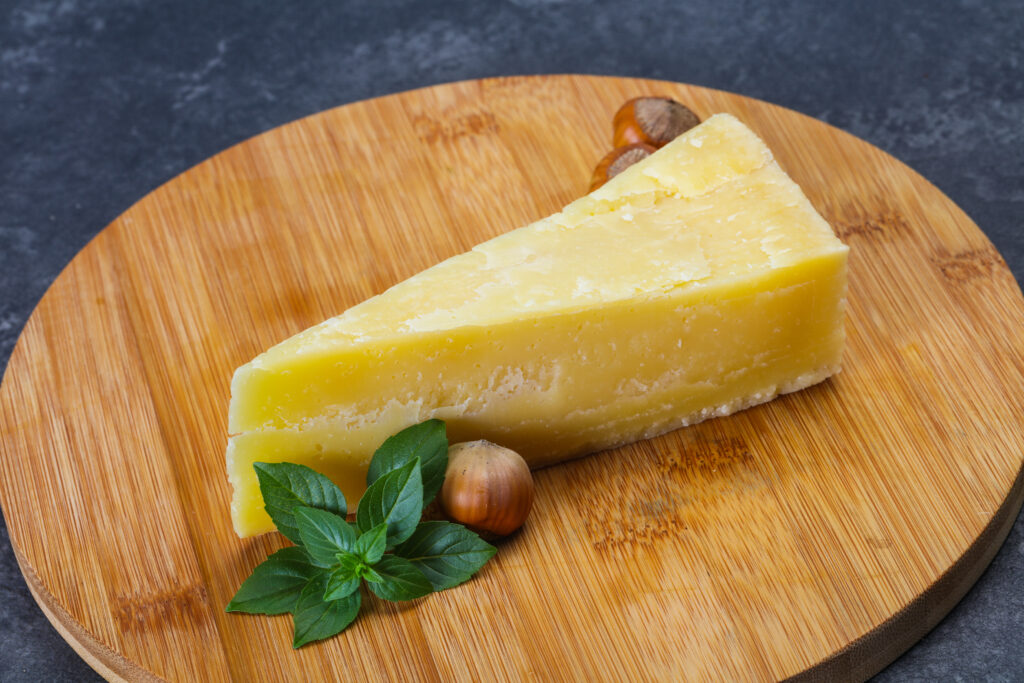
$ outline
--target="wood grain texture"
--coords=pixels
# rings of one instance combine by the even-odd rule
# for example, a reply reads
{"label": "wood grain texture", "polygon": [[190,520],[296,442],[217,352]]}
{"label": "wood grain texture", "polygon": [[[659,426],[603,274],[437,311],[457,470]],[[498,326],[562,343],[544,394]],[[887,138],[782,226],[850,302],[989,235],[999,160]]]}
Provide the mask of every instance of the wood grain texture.
{"label": "wood grain texture", "polygon": [[[681,84],[615,78],[553,76],[496,79],[450,84],[354,104],[294,122],[225,151],[152,192],[94,239],[56,281],[26,325],[0,386],[0,496],[15,551],[34,595],[62,635],[103,675],[114,680],[611,679],[771,680],[793,676],[856,680],[877,671],[937,623],[988,565],[1021,507],[1024,394],[1024,298],[1001,257],[967,216],[915,172],[864,142],[799,114],[740,96]],[[553,212],[586,191],[592,167],[609,148],[612,114],[624,100],[647,93],[675,97],[702,115],[731,111],[757,132],[851,248],[848,341],[842,374],[821,385],[732,416],[537,472],[537,499],[529,522],[469,584],[405,605],[365,599],[363,614],[343,636],[296,651],[290,649],[290,618],[225,614],[222,608],[254,565],[284,542],[277,534],[241,541],[232,533],[224,455],[230,373],[264,348],[476,243]]]}

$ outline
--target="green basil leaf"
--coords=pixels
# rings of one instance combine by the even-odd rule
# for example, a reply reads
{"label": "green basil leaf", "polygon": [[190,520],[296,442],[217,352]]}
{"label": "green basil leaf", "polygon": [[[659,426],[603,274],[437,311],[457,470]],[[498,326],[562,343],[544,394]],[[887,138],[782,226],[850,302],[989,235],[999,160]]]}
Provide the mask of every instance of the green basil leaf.
{"label": "green basil leaf", "polygon": [[359,536],[356,541],[353,548],[353,552],[362,558],[366,563],[371,565],[376,563],[384,554],[386,544],[387,524],[381,523]]}
{"label": "green basil leaf", "polygon": [[335,600],[347,597],[358,589],[360,582],[360,577],[350,570],[343,568],[339,568],[329,573],[326,585],[323,600],[328,601]]}
{"label": "green basil leaf", "polygon": [[394,549],[395,554],[409,560],[411,564],[421,571],[437,591],[453,587],[467,580],[495,554],[496,548],[483,540],[475,533],[458,524],[442,521],[422,522],[409,539]]}
{"label": "green basil leaf", "polygon": [[328,511],[345,518],[347,511],[347,505],[343,494],[331,480],[308,467],[292,463],[273,463],[255,462],[254,466],[258,479],[266,510],[280,532],[295,544],[301,543],[293,514],[294,508],[301,505]]}
{"label": "green basil leaf", "polygon": [[379,575],[358,555],[352,552],[344,552],[337,555],[338,563],[335,568],[335,571],[339,571],[349,575],[364,579],[371,582],[380,581]]}
{"label": "green basil leaf", "polygon": [[381,580],[379,582],[367,583],[368,587],[379,597],[386,600],[395,601],[412,600],[426,595],[432,592],[432,585],[422,572],[405,559],[394,555],[384,555],[374,567]]}
{"label": "green basil leaf", "polygon": [[327,572],[321,572],[308,582],[302,591],[293,612],[294,633],[293,648],[298,648],[310,642],[330,637],[340,632],[350,625],[357,615],[361,604],[361,593],[357,590],[342,599],[325,601],[324,597],[329,576]]}
{"label": "green basil leaf", "polygon": [[420,461],[418,457],[405,465],[382,476],[370,485],[358,504],[356,522],[357,529],[362,535],[383,522],[387,526],[386,547],[389,548],[403,541],[413,533],[422,513],[422,483],[420,475]]}
{"label": "green basil leaf", "polygon": [[303,588],[318,570],[311,563],[305,552],[300,547],[288,547],[275,552],[253,570],[252,574],[244,581],[235,595],[226,608],[227,612],[263,613],[273,615],[292,611]]}
{"label": "green basil leaf", "polygon": [[337,562],[337,566],[341,569],[349,572],[358,577],[358,570],[364,563],[361,557],[350,551],[341,552],[336,555]]}
{"label": "green basil leaf", "polygon": [[367,486],[371,485],[384,475],[405,465],[418,457],[421,462],[421,473],[423,484],[423,502],[424,506],[431,502],[440,489],[444,479],[448,461],[448,441],[446,435],[445,423],[440,420],[432,419],[407,428],[390,437],[377,449],[370,463],[367,475]]}
{"label": "green basil leaf", "polygon": [[365,564],[360,567],[360,574],[364,580],[370,583],[378,583],[384,579],[371,567]]}
{"label": "green basil leaf", "polygon": [[355,532],[345,519],[330,512],[310,507],[299,507],[294,510],[294,517],[296,521],[301,542],[314,565],[325,568],[331,567],[338,562],[337,554],[343,551],[351,552],[356,540]]}

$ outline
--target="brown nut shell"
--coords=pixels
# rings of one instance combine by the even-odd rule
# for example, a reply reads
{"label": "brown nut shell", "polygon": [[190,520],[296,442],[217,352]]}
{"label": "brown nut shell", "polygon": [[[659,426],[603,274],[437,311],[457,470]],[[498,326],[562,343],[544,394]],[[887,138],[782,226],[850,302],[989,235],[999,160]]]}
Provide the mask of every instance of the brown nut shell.
{"label": "brown nut shell", "polygon": [[449,449],[449,462],[439,500],[442,509],[448,517],[475,531],[500,536],[508,535],[521,527],[530,512],[534,496],[534,485],[528,465],[518,453],[487,441],[476,441],[454,444]]}
{"label": "brown nut shell", "polygon": [[593,191],[630,166],[640,161],[656,151],[654,147],[646,144],[638,143],[616,148],[610,152],[598,163],[592,176],[589,191]]}
{"label": "brown nut shell", "polygon": [[640,143],[646,144],[659,148],[700,123],[700,119],[688,108],[672,99],[660,97],[639,97],[627,101],[616,113],[613,120],[613,145],[617,147]]}

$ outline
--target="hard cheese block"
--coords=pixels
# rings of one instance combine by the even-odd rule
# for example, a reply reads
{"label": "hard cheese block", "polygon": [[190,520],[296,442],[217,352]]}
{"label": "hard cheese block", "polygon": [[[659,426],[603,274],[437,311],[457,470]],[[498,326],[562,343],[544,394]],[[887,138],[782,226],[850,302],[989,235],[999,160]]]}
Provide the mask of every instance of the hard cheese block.
{"label": "hard cheese block", "polygon": [[371,454],[389,434],[432,416],[446,421],[452,441],[485,438],[519,451],[533,467],[646,438],[714,416],[722,416],[821,381],[839,370],[843,341],[847,249],[775,161],[765,144],[733,116],[716,115],[559,213],[496,238],[441,263],[344,312],[277,345],[236,371],[232,384],[227,465],[234,492],[232,511],[236,532],[243,537],[271,530],[251,463],[259,460],[305,463],[335,479],[352,505],[365,489],[365,474]]}

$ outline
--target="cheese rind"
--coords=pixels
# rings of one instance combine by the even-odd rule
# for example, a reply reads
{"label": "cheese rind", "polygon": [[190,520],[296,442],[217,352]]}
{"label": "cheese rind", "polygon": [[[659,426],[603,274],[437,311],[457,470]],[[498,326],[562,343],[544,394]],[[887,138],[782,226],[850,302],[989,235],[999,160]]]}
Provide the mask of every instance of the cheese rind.
{"label": "cheese rind", "polygon": [[486,438],[519,451],[533,467],[654,435],[716,415],[723,415],[819,381],[838,371],[842,352],[847,250],[756,136],[730,115],[717,115],[556,215],[476,246],[272,348],[236,372],[232,385],[228,471],[234,488],[233,517],[238,535],[247,536],[273,528],[263,508],[251,462],[287,460],[307,464],[335,479],[351,502],[361,496],[368,459],[387,435],[431,416],[446,420],[452,440]]}

